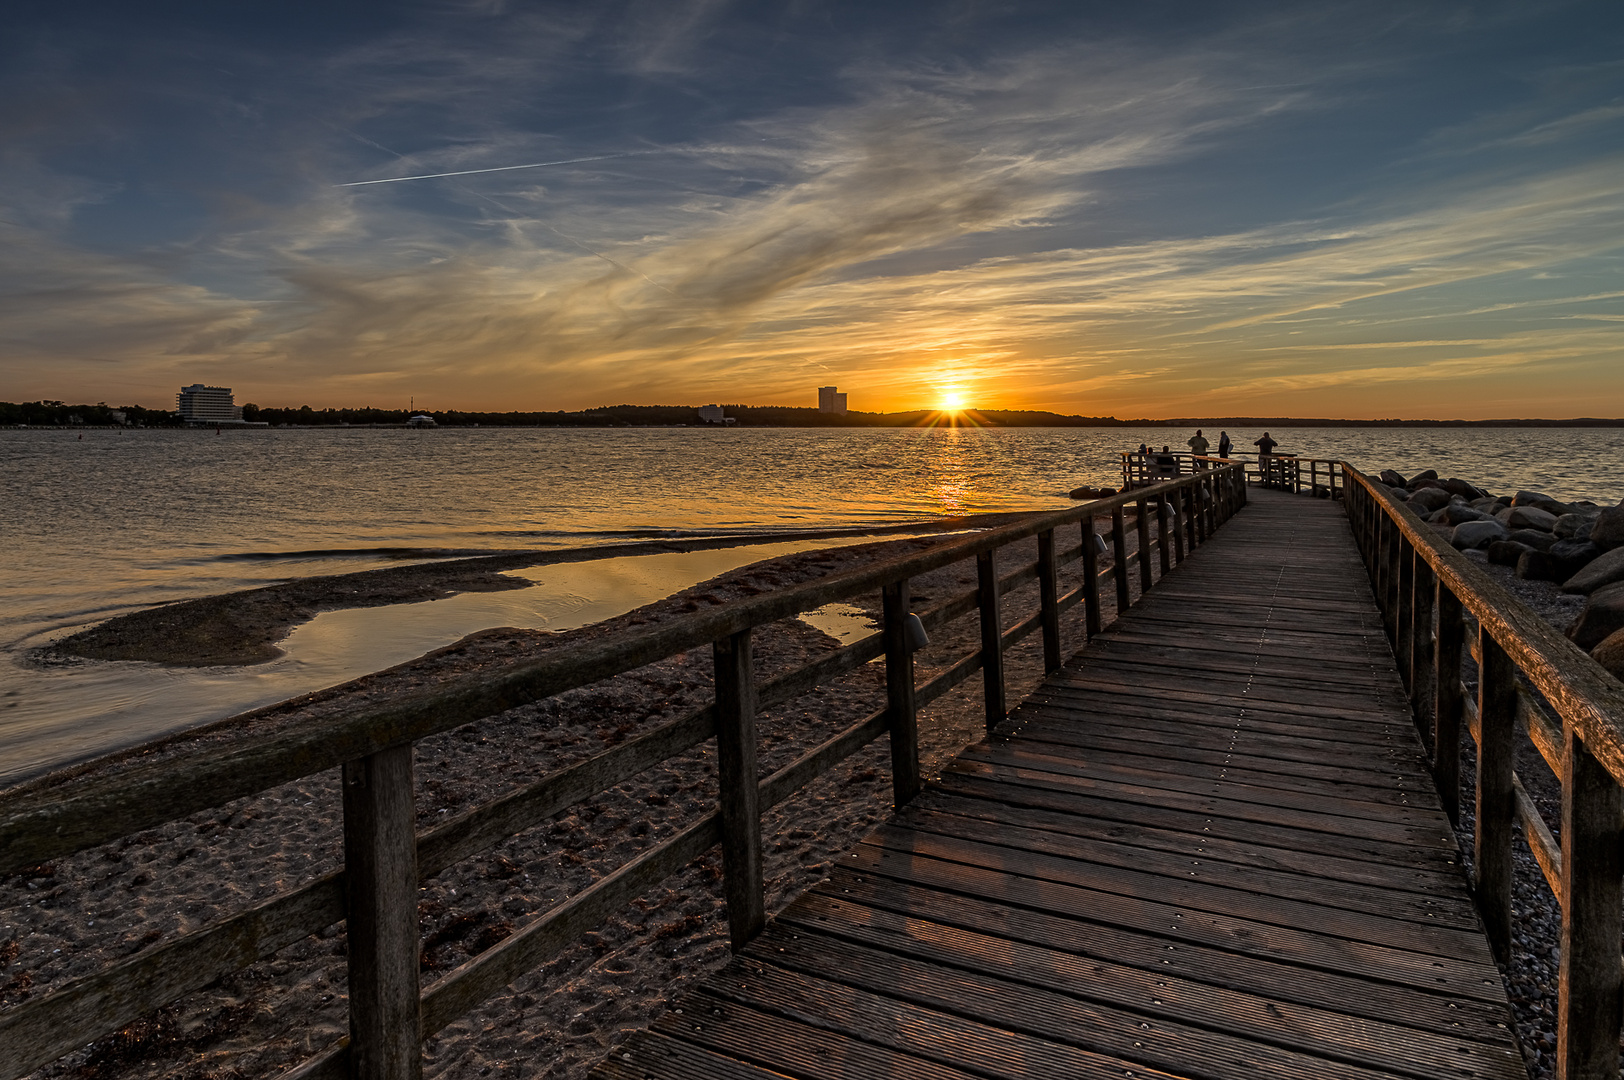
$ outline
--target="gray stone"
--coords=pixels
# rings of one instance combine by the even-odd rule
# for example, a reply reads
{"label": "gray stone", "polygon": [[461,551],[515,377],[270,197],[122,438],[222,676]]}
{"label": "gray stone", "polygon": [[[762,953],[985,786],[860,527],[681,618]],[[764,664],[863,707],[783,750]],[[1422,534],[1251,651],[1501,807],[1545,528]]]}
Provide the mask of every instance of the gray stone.
{"label": "gray stone", "polygon": [[1590,651],[1590,655],[1617,679],[1624,682],[1624,628],[1610,634]]}
{"label": "gray stone", "polygon": [[1528,580],[1539,581],[1562,582],[1571,576],[1572,570],[1568,562],[1552,555],[1547,551],[1532,549],[1520,555],[1515,572],[1517,577]]}
{"label": "gray stone", "polygon": [[1559,516],[1551,530],[1559,539],[1590,539],[1591,531],[1597,519],[1595,515],[1574,512]]}
{"label": "gray stone", "polygon": [[[1562,585],[1562,592],[1581,594],[1593,594],[1600,589],[1618,582],[1624,582],[1624,547],[1619,547],[1598,555],[1576,570]],[[1565,543],[1572,541],[1565,541],[1553,546],[1553,553]],[[1595,546],[1588,542],[1586,546]]]}
{"label": "gray stone", "polygon": [[1487,549],[1487,561],[1492,564],[1515,567],[1523,553],[1534,550],[1528,546],[1511,539],[1490,542]]}
{"label": "gray stone", "polygon": [[1419,477],[1411,479],[1406,486],[1412,492],[1428,488],[1432,488],[1447,491],[1442,482],[1433,478]]}
{"label": "gray stone", "polygon": [[1438,481],[1438,474],[1436,470],[1429,468],[1417,474],[1412,478],[1411,483],[1419,481]]}
{"label": "gray stone", "polygon": [[1507,539],[1510,533],[1498,522],[1491,520],[1470,521],[1457,525],[1451,538],[1452,545],[1458,549],[1465,550],[1484,546],[1495,541]]}
{"label": "gray stone", "polygon": [[1458,525],[1468,522],[1493,520],[1490,515],[1461,503],[1452,502],[1439,511],[1439,519],[1451,525]]}
{"label": "gray stone", "polygon": [[1558,538],[1551,533],[1533,529],[1520,529],[1512,531],[1509,539],[1536,550],[1547,551],[1556,543]]}
{"label": "gray stone", "polygon": [[1568,632],[1568,636],[1577,644],[1588,652],[1612,634],[1624,629],[1624,581],[1598,589],[1591,594],[1580,615]]}
{"label": "gray stone", "polygon": [[1409,492],[1406,488],[1400,487],[1389,487],[1387,494],[1396,501],[1401,502],[1408,502],[1411,497]]}
{"label": "gray stone", "polygon": [[1432,513],[1450,504],[1453,496],[1439,486],[1422,488],[1413,490],[1408,505],[1418,513]]}
{"label": "gray stone", "polygon": [[1624,503],[1600,512],[1589,536],[1590,540],[1606,550],[1624,547]]}
{"label": "gray stone", "polygon": [[1485,497],[1486,493],[1481,489],[1459,478],[1450,478],[1443,481],[1445,488],[1453,494],[1460,495],[1465,498],[1472,499]]}
{"label": "gray stone", "polygon": [[1468,505],[1477,510],[1492,515],[1503,509],[1505,505],[1500,500],[1485,496],[1486,497],[1472,498],[1467,500]]}
{"label": "gray stone", "polygon": [[1540,508],[1525,505],[1511,507],[1502,522],[1510,529],[1529,528],[1552,531],[1558,519],[1557,515]]}
{"label": "gray stone", "polygon": [[1518,507],[1535,507],[1546,510],[1557,515],[1568,512],[1570,508],[1547,494],[1533,491],[1523,490],[1516,493],[1511,505]]}
{"label": "gray stone", "polygon": [[1379,478],[1382,483],[1391,487],[1398,487],[1402,488],[1406,486],[1408,481],[1405,477],[1393,470],[1389,469],[1384,469],[1379,473]]}

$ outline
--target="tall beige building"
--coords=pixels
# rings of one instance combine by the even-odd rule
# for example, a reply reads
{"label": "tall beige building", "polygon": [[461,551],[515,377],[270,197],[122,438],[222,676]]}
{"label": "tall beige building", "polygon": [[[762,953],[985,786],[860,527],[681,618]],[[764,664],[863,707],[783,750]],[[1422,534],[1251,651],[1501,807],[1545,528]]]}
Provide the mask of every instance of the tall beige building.
{"label": "tall beige building", "polygon": [[847,414],[847,394],[838,392],[837,386],[818,387],[819,403],[819,411],[823,413],[830,413],[842,415]]}

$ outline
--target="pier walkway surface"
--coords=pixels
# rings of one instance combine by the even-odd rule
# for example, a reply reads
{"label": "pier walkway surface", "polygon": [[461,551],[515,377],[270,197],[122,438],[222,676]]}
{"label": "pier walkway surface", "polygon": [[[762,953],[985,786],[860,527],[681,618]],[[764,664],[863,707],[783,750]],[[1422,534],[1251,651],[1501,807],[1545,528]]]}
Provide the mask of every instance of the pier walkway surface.
{"label": "pier walkway surface", "polygon": [[1524,1077],[1503,988],[1468,894],[1453,833],[1434,793],[1382,624],[1340,504],[1262,491],[1228,525],[1024,701],[990,739],[964,750],[924,792],[851,851],[827,881],[790,905],[732,962],[596,1069],[601,1080],[641,1078],[1068,1077]]}

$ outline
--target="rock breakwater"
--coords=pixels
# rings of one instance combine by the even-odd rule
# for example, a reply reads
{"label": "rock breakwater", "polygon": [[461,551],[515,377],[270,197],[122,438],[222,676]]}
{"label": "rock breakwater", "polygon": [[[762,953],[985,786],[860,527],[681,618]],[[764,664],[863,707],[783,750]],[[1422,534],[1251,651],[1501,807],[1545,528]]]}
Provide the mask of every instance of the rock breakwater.
{"label": "rock breakwater", "polygon": [[1568,636],[1617,677],[1624,680],[1624,502],[1611,507],[1586,499],[1563,501],[1538,491],[1525,490],[1498,496],[1459,478],[1441,479],[1434,469],[1409,477],[1387,468],[1377,477],[1392,497],[1404,503],[1460,551],[1482,550],[1489,563],[1513,568],[1518,579],[1555,583],[1562,592],[1587,597],[1579,616],[1566,629]]}

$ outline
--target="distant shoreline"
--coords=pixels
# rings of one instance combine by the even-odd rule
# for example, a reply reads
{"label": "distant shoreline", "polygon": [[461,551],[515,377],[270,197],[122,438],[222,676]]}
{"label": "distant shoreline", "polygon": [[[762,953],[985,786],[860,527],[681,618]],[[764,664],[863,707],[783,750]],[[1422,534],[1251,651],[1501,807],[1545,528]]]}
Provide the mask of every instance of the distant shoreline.
{"label": "distant shoreline", "polygon": [[[557,413],[428,411],[437,428],[684,428],[724,430],[748,428],[841,429],[891,429],[942,426],[989,428],[1264,428],[1401,428],[1405,429],[1624,428],[1624,418],[1376,419],[1276,417],[1196,417],[1119,419],[1023,410],[967,410],[956,414],[927,409],[894,413],[822,413],[812,408],[723,406],[730,423],[725,426],[701,422],[697,408],[678,406],[616,406],[597,409]],[[369,409],[289,410],[256,408],[255,416],[273,430],[318,430],[344,428],[407,429],[405,413]],[[38,430],[67,431],[183,428],[148,411],[140,422],[120,426],[84,416],[95,407],[63,406],[61,416],[29,422],[0,422],[0,430]],[[12,404],[0,402],[0,417],[17,414]],[[221,430],[268,430],[264,427],[223,425]],[[191,425],[201,430],[214,430],[210,425]]]}

